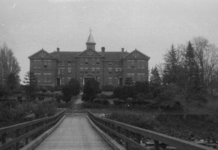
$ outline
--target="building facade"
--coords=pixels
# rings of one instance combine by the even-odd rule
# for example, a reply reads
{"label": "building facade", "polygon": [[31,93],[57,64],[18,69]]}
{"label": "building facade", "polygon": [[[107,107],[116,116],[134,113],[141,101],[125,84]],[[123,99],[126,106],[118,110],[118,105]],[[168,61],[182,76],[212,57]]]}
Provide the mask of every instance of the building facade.
{"label": "building facade", "polygon": [[86,80],[93,78],[97,80],[100,84],[100,86],[117,86],[122,85],[127,77],[131,77],[134,82],[139,81],[144,81],[148,80],[148,61],[151,58],[136,49],[129,53],[125,51],[123,47],[119,52],[106,51],[104,46],[101,49],[101,51],[96,51],[95,46],[96,44],[93,37],[91,32],[86,43],[86,49],[80,52],[72,51],[61,51],[58,47],[55,52],[50,53],[42,49],[29,57],[30,61],[30,71],[34,73],[37,78],[39,86],[58,86],[66,84],[71,78],[77,79],[83,87]]}

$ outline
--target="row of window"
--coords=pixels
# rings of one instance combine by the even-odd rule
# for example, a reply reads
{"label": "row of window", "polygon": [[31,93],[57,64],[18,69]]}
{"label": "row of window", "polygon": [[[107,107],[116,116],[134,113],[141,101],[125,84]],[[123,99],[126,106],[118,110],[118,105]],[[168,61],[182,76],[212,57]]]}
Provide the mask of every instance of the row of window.
{"label": "row of window", "polygon": [[100,59],[98,58],[81,58],[80,61],[80,65],[84,65],[83,64],[85,65],[90,64],[95,65],[95,64],[99,65],[100,63]]}
{"label": "row of window", "polygon": [[136,68],[140,69],[144,69],[145,67],[145,60],[127,60],[127,67],[130,69],[136,69]]}
{"label": "row of window", "polygon": [[34,73],[37,79],[37,82],[51,82],[51,78],[52,76],[51,75],[53,74],[49,73]]}
{"label": "row of window", "polygon": [[145,81],[146,77],[145,79],[145,73],[127,73],[127,77],[131,77],[133,79],[133,83],[135,81]]}
{"label": "row of window", "polygon": [[[64,74],[65,72],[65,68],[58,68],[58,74]],[[69,66],[67,69],[67,73],[70,74],[71,74],[72,70]]]}
{"label": "row of window", "polygon": [[51,60],[33,60],[33,65],[32,63],[33,67],[34,68],[51,68]]}

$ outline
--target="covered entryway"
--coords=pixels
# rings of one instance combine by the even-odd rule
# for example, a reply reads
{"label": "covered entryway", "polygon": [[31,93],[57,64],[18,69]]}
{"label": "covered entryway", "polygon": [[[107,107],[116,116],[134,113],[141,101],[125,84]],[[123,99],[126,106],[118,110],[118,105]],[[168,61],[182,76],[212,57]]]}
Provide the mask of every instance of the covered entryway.
{"label": "covered entryway", "polygon": [[91,79],[95,79],[95,76],[91,74],[86,74],[88,75],[84,75],[84,79],[83,84],[84,86],[86,82]]}

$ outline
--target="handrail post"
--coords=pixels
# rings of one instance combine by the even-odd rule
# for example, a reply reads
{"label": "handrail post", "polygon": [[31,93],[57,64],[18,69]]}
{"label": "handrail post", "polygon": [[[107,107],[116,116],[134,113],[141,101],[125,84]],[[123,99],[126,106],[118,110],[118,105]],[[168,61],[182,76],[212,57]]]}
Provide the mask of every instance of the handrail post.
{"label": "handrail post", "polygon": [[[25,133],[28,133],[29,131],[28,125],[27,127],[26,125],[26,129]],[[28,143],[28,136],[25,140],[26,146]]]}
{"label": "handrail post", "polygon": [[[16,132],[16,138],[20,136],[20,129],[17,129]],[[16,150],[19,150],[19,140],[16,144]]]}
{"label": "handrail post", "polygon": [[[129,132],[126,128],[125,130],[125,134],[128,139],[129,137]],[[126,150],[129,150],[129,144],[126,140]]]}
{"label": "handrail post", "polygon": [[140,145],[141,143],[141,135],[140,134],[136,134],[136,140]]}
{"label": "handrail post", "polygon": [[1,140],[3,145],[4,143],[5,145],[6,141],[7,133],[3,133],[5,134],[2,134]]}
{"label": "handrail post", "polygon": [[155,150],[159,150],[159,141],[155,140],[154,141]]}

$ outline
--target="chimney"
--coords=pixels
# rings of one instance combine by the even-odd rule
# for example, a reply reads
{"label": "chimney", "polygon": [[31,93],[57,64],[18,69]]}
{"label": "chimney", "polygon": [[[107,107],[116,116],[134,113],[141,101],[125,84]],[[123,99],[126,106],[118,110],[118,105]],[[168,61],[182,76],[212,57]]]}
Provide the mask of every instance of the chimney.
{"label": "chimney", "polygon": [[101,49],[104,54],[105,51],[105,47],[102,47]]}
{"label": "chimney", "polygon": [[122,52],[124,52],[124,48],[120,48],[122,49]]}
{"label": "chimney", "polygon": [[58,48],[57,46],[57,52],[61,51],[60,50],[59,46]]}

